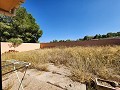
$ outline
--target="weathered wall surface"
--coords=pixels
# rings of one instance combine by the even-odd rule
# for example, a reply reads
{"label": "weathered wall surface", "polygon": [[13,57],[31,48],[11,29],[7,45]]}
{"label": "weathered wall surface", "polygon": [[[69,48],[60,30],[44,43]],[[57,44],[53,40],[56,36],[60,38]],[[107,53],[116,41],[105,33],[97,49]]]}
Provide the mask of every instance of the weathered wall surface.
{"label": "weathered wall surface", "polygon": [[[23,43],[17,47],[16,46],[15,50],[20,52],[32,50],[43,48],[59,47],[62,46],[70,47],[75,46],[98,46],[113,45],[120,45],[120,39],[105,39],[101,40],[96,40],[84,41],[80,41],[68,42],[64,42],[50,43]],[[5,52],[9,52],[7,51],[12,50],[14,49],[10,47],[11,45],[11,43],[6,42],[2,42],[0,43],[1,45],[1,54]]]}
{"label": "weathered wall surface", "polygon": [[[20,52],[27,51],[31,50],[40,49],[40,43],[22,43],[22,44],[15,48],[15,50]],[[11,45],[11,43],[5,42],[1,42],[1,54],[5,52],[9,52],[8,51],[13,49],[14,48],[10,47]]]}
{"label": "weathered wall surface", "polygon": [[112,45],[120,45],[120,38],[116,39],[110,39],[96,40],[83,41],[79,41],[67,42],[63,42],[49,43],[42,43],[40,44],[40,48],[48,48],[55,47],[64,46],[68,47],[75,46],[99,46]]}

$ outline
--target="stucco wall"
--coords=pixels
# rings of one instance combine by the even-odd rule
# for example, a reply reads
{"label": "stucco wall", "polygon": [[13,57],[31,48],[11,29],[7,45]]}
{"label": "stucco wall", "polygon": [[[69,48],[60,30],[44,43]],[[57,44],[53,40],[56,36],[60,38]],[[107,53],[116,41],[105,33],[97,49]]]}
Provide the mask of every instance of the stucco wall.
{"label": "stucco wall", "polygon": [[[22,44],[15,48],[15,50],[20,52],[25,51],[33,50],[38,49],[40,49],[40,43],[22,43]],[[1,54],[10,50],[12,49],[14,49],[10,47],[11,43],[5,42],[1,42]]]}
{"label": "stucco wall", "polygon": [[69,47],[76,46],[99,46],[112,45],[120,45],[120,39],[105,39],[101,40],[96,40],[82,41],[77,41],[67,42],[63,42],[49,43],[42,43],[40,44],[40,48],[49,48],[63,46]]}

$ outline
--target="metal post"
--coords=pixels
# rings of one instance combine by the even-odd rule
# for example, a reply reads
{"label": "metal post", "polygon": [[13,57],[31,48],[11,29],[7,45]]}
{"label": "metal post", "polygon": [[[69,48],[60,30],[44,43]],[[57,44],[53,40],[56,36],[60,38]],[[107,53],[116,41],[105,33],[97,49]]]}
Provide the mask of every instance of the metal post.
{"label": "metal post", "polygon": [[[18,75],[17,71],[15,67],[15,63],[14,65],[14,71],[15,69],[14,73],[15,72],[20,84],[21,84],[20,86],[21,86],[22,90],[24,90],[23,86],[21,83],[21,81]],[[19,88],[20,88],[21,87],[19,87]]]}
{"label": "metal post", "polygon": [[28,67],[27,66],[23,76],[20,84],[18,90],[19,90],[21,85],[22,85],[22,82],[24,78]]}

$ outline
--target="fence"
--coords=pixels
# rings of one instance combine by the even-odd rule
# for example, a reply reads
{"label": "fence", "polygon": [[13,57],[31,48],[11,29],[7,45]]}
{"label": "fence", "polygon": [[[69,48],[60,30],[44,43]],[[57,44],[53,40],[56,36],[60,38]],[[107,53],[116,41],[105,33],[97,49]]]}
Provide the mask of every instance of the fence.
{"label": "fence", "polygon": [[40,48],[43,48],[41,49],[46,48],[58,47],[63,46],[69,47],[76,46],[99,46],[112,45],[120,45],[120,38],[116,39],[109,39],[95,40],[81,41],[77,41],[65,42],[61,42],[47,43],[40,43]]}
{"label": "fence", "polygon": [[[40,43],[22,43],[22,44],[15,48],[15,51],[21,52],[26,51],[38,49],[40,49]],[[0,44],[1,50],[1,54],[7,52],[8,52],[8,51],[13,49],[11,46],[12,43],[5,42],[1,42]]]}
{"label": "fence", "polygon": [[[120,38],[116,39],[110,39],[96,40],[82,41],[78,41],[64,42],[49,43],[23,43],[14,49],[19,52],[20,52],[32,50],[38,49],[42,48],[40,49],[47,48],[57,47],[64,46],[68,47],[79,46],[98,46],[113,45],[120,45]],[[5,42],[1,42],[0,45],[1,50],[1,54],[9,51],[13,49],[10,47],[12,43]]]}

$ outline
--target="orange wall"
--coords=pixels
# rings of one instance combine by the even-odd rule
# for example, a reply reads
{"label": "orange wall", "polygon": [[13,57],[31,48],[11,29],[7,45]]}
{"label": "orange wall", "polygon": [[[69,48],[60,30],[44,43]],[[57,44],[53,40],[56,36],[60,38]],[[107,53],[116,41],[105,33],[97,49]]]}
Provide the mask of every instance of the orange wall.
{"label": "orange wall", "polygon": [[65,46],[69,47],[74,46],[100,46],[105,45],[103,46],[108,45],[120,45],[120,39],[105,39],[101,40],[96,40],[82,41],[77,41],[67,42],[63,42],[49,43],[40,43],[40,48],[49,48],[54,47]]}
{"label": "orange wall", "polygon": [[[40,49],[40,43],[22,43],[22,44],[15,48],[15,50],[20,52],[27,51],[31,50]],[[5,42],[1,42],[1,54],[10,50],[14,48],[10,48],[9,45],[11,45],[11,43]]]}

